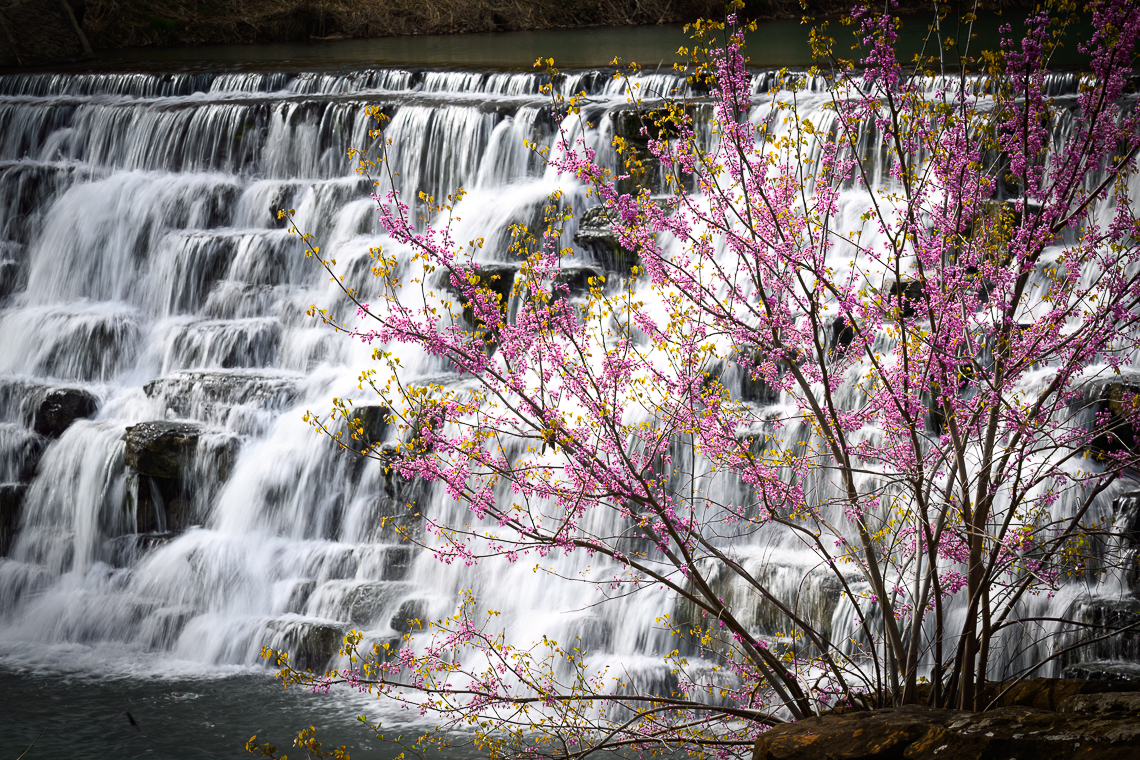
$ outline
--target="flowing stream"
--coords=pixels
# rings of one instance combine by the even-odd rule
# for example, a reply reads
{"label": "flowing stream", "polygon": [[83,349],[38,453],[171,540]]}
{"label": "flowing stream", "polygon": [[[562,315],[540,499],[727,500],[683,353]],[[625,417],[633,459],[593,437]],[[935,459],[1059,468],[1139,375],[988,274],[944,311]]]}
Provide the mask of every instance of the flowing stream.
{"label": "flowing stream", "polygon": [[[0,75],[0,728],[16,754],[48,727],[29,760],[85,749],[93,757],[239,757],[250,733],[286,745],[288,731],[322,719],[352,743],[351,722],[368,701],[286,694],[267,676],[259,656],[263,645],[290,648],[302,664],[322,666],[350,626],[379,639],[399,637],[409,620],[451,613],[465,588],[499,611],[514,641],[581,636],[585,645],[650,688],[669,677],[661,656],[675,645],[653,619],[675,603],[662,593],[645,592],[619,605],[589,607],[579,584],[557,583],[520,565],[447,566],[398,542],[385,524],[394,519],[415,528],[408,502],[423,510],[457,509],[434,491],[392,484],[375,462],[361,463],[339,453],[301,419],[305,411],[327,412],[334,396],[358,397],[355,377],[369,362],[369,349],[337,336],[304,313],[310,304],[333,305],[338,296],[276,215],[277,209],[296,208],[298,224],[351,271],[365,272],[369,247],[384,244],[369,191],[346,151],[367,144],[368,104],[391,116],[392,166],[406,186],[439,197],[464,187],[463,230],[488,237],[489,261],[505,248],[494,241],[512,222],[529,220],[556,186],[582,204],[584,190],[547,172],[523,143],[553,144],[554,128],[540,74],[490,70],[316,65],[310,70],[229,62],[164,69]],[[569,71],[557,84],[562,91],[591,93],[589,144],[607,146],[625,100],[624,85],[602,70]],[[813,559],[793,548],[766,546],[751,559],[767,578],[832,615],[830,592],[808,574]],[[636,80],[646,94],[685,87],[673,74],[647,73]],[[441,368],[408,351],[408,377],[435,375]],[[1052,602],[1058,610],[1089,590],[1076,584]],[[1132,639],[1102,657],[1136,660]],[[581,264],[605,266],[590,247],[575,247]],[[386,749],[357,745],[354,757],[386,757]],[[755,74],[757,103],[763,102],[768,74]],[[390,432],[378,421],[370,433],[382,441]],[[1073,78],[1060,76],[1055,88],[1071,90]],[[1105,515],[1122,487],[1102,500]],[[566,575],[582,569],[567,558]]]}

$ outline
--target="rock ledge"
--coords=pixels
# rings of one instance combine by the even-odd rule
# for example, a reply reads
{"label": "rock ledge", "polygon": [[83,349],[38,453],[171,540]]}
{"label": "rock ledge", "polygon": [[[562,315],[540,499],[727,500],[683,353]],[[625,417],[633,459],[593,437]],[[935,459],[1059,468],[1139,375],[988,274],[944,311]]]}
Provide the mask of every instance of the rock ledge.
{"label": "rock ledge", "polygon": [[760,737],[755,746],[752,760],[987,760],[991,758],[1003,760],[1122,760],[1140,757],[1140,691],[1096,693],[1079,693],[1065,698],[1054,711],[1033,707],[1014,705],[978,713],[912,706],[863,711],[839,712],[773,728]]}

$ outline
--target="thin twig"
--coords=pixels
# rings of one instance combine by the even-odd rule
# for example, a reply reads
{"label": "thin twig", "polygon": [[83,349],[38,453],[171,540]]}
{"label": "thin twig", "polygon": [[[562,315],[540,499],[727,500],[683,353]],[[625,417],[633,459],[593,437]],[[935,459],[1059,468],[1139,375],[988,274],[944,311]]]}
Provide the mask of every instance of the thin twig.
{"label": "thin twig", "polygon": [[33,748],[35,744],[38,740],[47,730],[45,727],[37,736],[25,751],[21,755],[16,758],[16,760],[22,760],[27,753]]}

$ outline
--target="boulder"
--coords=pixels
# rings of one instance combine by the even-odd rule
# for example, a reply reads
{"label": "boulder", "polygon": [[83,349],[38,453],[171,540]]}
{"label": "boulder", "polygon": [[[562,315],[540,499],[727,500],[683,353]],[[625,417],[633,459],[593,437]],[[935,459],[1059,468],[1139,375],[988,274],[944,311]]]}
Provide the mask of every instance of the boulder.
{"label": "boulder", "polygon": [[409,633],[422,627],[426,622],[426,599],[406,599],[400,606],[397,612],[389,621],[389,626],[394,630],[401,633]]}
{"label": "boulder", "polygon": [[[1126,712],[1132,700],[1116,697],[1089,701],[1093,713],[1053,712],[1031,707],[1004,707],[982,713],[973,713],[913,706],[831,714],[775,727],[762,735],[754,746],[753,760],[962,760],[1065,758],[1117,760],[1132,756],[1140,741],[1140,715]],[[1086,703],[1065,703],[1076,709]]]}
{"label": "boulder", "polygon": [[205,445],[201,444],[203,429],[198,423],[158,420],[136,424],[127,428],[124,437],[126,443],[124,460],[127,467],[129,488],[134,499],[136,525],[139,532],[177,532],[190,526],[195,519],[194,501],[204,488],[213,488],[227,479],[236,448],[234,439],[210,441]]}
{"label": "boulder", "polygon": [[98,402],[94,395],[82,389],[74,388],[58,388],[47,390],[35,408],[32,427],[39,434],[49,438],[59,438],[66,429],[76,420],[91,417],[98,409]]}
{"label": "boulder", "polygon": [[322,671],[331,658],[338,654],[349,627],[337,623],[293,617],[269,621],[267,628],[272,635],[270,648],[283,649],[289,654],[292,665],[298,669],[314,671]]}
{"label": "boulder", "polygon": [[942,728],[966,714],[950,710],[921,708],[912,706],[868,711],[854,711],[809,718],[790,724],[777,726],[762,734],[754,746],[753,760],[862,760],[866,758],[902,758],[907,748],[924,737],[931,728]]}
{"label": "boulder", "polygon": [[1091,680],[1083,678],[1059,678],[1026,678],[1005,689],[1001,684],[991,683],[988,688],[989,692],[998,696],[998,706],[1006,707],[1013,706],[1029,707],[1053,711],[1057,710],[1069,700],[1079,695],[1086,695],[1118,692],[1132,690],[1132,686],[1117,679]]}
{"label": "boulder", "polygon": [[350,426],[347,433],[351,441],[346,442],[350,447],[358,450],[379,447],[386,441],[385,435],[392,420],[391,410],[386,406],[382,405],[360,405],[352,408],[350,417],[355,424]]}
{"label": "boulder", "polygon": [[124,437],[126,444],[125,463],[140,475],[172,479],[181,479],[197,447],[202,430],[201,426],[195,423],[160,420],[140,423],[127,428]]}
{"label": "boulder", "polygon": [[1089,715],[1123,715],[1140,716],[1140,692],[1111,692],[1091,694],[1080,694],[1069,697],[1060,704],[1058,712],[1065,713]]}

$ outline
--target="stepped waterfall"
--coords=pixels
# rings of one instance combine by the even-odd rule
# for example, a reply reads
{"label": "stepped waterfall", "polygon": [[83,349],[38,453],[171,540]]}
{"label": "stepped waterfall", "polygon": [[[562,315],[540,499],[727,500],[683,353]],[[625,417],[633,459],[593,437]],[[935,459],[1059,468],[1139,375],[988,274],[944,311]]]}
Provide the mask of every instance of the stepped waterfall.
{"label": "stepped waterfall", "polygon": [[[96,669],[131,671],[124,663],[145,663],[153,674],[176,662],[182,673],[260,667],[263,645],[287,649],[302,666],[324,667],[350,627],[381,641],[405,634],[409,618],[431,619],[452,613],[464,589],[497,611],[513,641],[580,638],[599,661],[616,663],[648,689],[670,677],[662,658],[676,643],[654,620],[677,604],[665,591],[647,591],[616,604],[594,605],[586,585],[553,580],[522,564],[447,565],[395,538],[392,520],[415,530],[416,512],[464,514],[439,488],[391,481],[379,463],[345,456],[301,419],[307,410],[326,414],[336,396],[367,406],[356,377],[370,362],[370,348],[335,334],[305,310],[344,302],[276,212],[295,208],[297,224],[350,271],[367,272],[369,247],[385,244],[368,182],[346,152],[368,145],[369,104],[390,117],[391,165],[405,188],[439,197],[464,187],[460,237],[487,237],[487,262],[494,262],[510,223],[531,220],[557,186],[578,209],[592,202],[572,179],[552,174],[523,143],[555,144],[555,124],[540,74],[384,70],[304,73],[196,73],[14,74],[0,77],[0,667],[37,667],[62,651]],[[834,622],[832,636],[846,635],[836,593],[809,572],[815,559],[790,544],[756,548],[756,570]],[[590,93],[585,142],[604,153],[626,107],[626,83],[589,71],[564,74],[557,88]],[[1125,614],[1132,592],[1079,581],[1042,603],[1059,615],[1078,606],[1090,615]],[[1140,660],[1140,637],[1132,634],[1099,643],[1078,663],[1057,661],[1045,675],[1059,675],[1062,667],[1123,669]],[[1138,519],[1127,481],[1102,496],[1099,513],[1117,524]],[[576,231],[576,220],[564,234],[581,265],[616,269]],[[646,74],[634,79],[645,97],[687,86],[671,74]],[[411,351],[404,359],[408,379],[442,377],[443,368]],[[753,74],[756,109],[765,106],[770,74]],[[758,601],[751,602],[757,631],[770,636],[771,617]],[[562,556],[561,576],[583,572],[587,559]],[[1059,74],[1052,87],[1060,97],[1074,89],[1076,77]],[[391,433],[375,422],[377,441]]]}

